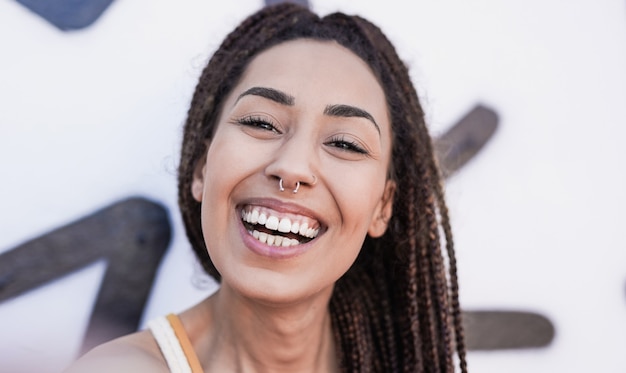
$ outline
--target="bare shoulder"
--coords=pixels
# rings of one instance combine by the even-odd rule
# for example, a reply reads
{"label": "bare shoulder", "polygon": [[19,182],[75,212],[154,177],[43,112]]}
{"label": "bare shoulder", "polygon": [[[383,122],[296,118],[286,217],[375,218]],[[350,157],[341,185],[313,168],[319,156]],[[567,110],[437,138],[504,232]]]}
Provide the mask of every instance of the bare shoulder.
{"label": "bare shoulder", "polygon": [[169,369],[161,354],[159,349],[150,333],[146,331],[142,331],[123,337],[119,338],[99,346],[95,348],[87,353],[66,369],[63,373],[70,373],[139,372],[169,373]]}

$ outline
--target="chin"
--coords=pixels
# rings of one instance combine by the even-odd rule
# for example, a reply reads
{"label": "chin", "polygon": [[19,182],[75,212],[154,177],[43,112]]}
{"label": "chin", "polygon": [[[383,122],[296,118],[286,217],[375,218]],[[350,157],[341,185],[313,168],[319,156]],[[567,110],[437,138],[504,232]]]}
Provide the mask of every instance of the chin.
{"label": "chin", "polygon": [[256,269],[246,269],[247,275],[242,276],[238,275],[228,278],[231,276],[223,276],[223,284],[227,283],[229,287],[240,296],[263,305],[276,307],[285,306],[316,300],[329,300],[334,286],[334,282],[319,283],[319,281],[309,280],[293,274],[286,274],[267,269],[254,268]]}

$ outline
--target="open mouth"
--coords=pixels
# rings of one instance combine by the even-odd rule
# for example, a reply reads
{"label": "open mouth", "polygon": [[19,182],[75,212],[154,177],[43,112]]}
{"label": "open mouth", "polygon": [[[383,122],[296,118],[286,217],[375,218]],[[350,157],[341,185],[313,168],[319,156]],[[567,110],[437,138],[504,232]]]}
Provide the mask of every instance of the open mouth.
{"label": "open mouth", "polygon": [[241,211],[242,222],[251,235],[260,242],[270,246],[276,246],[287,247],[294,246],[309,242],[318,236],[320,229],[320,225],[318,221],[305,216],[290,214],[284,214],[265,208],[257,206],[245,206]]}

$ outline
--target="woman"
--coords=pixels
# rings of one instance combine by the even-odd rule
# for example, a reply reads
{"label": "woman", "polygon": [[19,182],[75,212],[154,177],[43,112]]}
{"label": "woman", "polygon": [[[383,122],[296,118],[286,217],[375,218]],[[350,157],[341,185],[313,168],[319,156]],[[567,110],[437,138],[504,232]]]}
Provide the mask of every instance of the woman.
{"label": "woman", "polygon": [[[377,27],[362,18],[336,13],[321,19],[306,9],[289,3],[264,8],[248,18],[226,38],[201,74],[185,125],[179,176],[179,203],[190,242],[207,272],[221,282],[219,290],[204,301],[181,314],[152,322],[149,329],[98,347],[77,362],[69,371],[238,372],[452,372],[455,349],[461,370],[466,371],[465,356],[452,237],[438,170],[419,101],[406,69],[389,42]],[[441,253],[442,240],[448,254]]]}

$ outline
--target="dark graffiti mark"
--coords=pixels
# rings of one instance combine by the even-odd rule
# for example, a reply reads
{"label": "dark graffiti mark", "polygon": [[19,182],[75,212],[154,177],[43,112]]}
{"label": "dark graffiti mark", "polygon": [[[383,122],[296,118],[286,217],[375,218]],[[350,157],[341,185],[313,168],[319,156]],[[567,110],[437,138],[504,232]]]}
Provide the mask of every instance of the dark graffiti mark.
{"label": "dark graffiti mark", "polygon": [[51,24],[63,31],[82,29],[92,25],[102,14],[114,0],[15,0]]}
{"label": "dark graffiti mark", "polygon": [[267,6],[285,2],[289,2],[294,3],[307,7],[309,7],[309,4],[307,0],[265,0],[265,5],[267,5]]}
{"label": "dark graffiti mark", "polygon": [[496,130],[498,125],[498,115],[494,110],[482,105],[477,105],[471,110],[443,135],[434,140],[434,147],[443,175],[447,178],[460,169],[480,151],[492,137]]}
{"label": "dark graffiti mark", "polygon": [[107,268],[94,306],[83,342],[83,351],[106,341],[137,330],[158,266],[169,244],[171,231],[166,209],[161,205],[142,198],[131,198],[114,204],[79,220],[22,244],[0,255],[0,303],[73,272],[101,259],[107,260]]}
{"label": "dark graffiti mark", "polygon": [[[54,26],[63,31],[67,31],[83,29],[92,25],[104,12],[114,0],[15,0]],[[271,5],[289,1],[309,8],[309,2],[306,0],[265,0],[265,5]]]}
{"label": "dark graffiti mark", "polygon": [[553,324],[546,317],[536,313],[519,311],[497,311],[463,311],[463,322],[466,333],[466,342],[468,350],[491,350],[514,349],[537,348],[544,347],[550,344],[554,337],[555,331]]}

